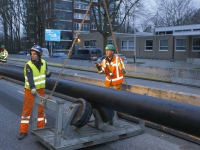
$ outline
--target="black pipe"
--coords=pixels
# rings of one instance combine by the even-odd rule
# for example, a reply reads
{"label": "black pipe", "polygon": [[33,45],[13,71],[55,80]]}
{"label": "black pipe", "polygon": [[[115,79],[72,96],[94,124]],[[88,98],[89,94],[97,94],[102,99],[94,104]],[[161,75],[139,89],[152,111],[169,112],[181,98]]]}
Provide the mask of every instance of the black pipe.
{"label": "black pipe", "polygon": [[20,68],[5,66],[0,66],[0,75],[5,76],[9,78],[10,78],[20,81],[24,82],[25,81],[24,77],[24,73],[22,69]]}
{"label": "black pipe", "polygon": [[[120,91],[112,89],[109,89],[102,87],[84,83],[60,79],[55,91],[62,94],[77,98],[83,98],[89,102],[101,105],[129,115],[133,116],[162,125],[185,133],[200,137],[200,107],[198,106],[168,100],[142,95],[124,91]],[[0,75],[7,76],[8,74],[10,78],[18,79],[23,73],[18,70],[9,70],[8,68],[4,69],[0,68]],[[47,80],[46,89],[52,90],[54,85],[57,78],[56,77],[52,77]]]}

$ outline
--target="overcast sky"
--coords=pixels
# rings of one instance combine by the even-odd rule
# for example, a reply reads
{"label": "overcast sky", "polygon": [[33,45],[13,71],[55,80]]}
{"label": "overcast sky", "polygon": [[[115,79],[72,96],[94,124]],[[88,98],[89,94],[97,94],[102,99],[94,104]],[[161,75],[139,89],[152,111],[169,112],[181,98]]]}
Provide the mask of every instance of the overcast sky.
{"label": "overcast sky", "polygon": [[[146,7],[146,11],[149,11],[149,13],[154,12],[154,14],[157,10],[157,6],[156,1],[158,0],[141,0],[145,6]],[[136,27],[140,30],[142,30],[140,26],[141,26],[142,15],[141,18],[136,18]],[[200,0],[190,0],[194,2],[194,7],[199,8],[200,8]],[[163,0],[159,0],[161,1]]]}

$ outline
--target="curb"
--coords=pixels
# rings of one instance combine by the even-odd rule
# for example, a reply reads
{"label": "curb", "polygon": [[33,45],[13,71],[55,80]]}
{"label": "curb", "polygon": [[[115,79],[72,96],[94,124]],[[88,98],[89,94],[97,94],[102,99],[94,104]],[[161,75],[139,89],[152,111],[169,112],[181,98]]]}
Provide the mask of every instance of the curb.
{"label": "curb", "polygon": [[[136,93],[138,94],[145,95],[153,97],[161,98],[163,99],[175,101],[190,104],[200,106],[200,95],[190,94],[186,94],[182,92],[176,92],[169,90],[171,91],[162,90],[154,88],[146,87],[147,86],[133,85],[128,85],[130,92]],[[99,86],[103,86],[104,88],[104,80],[99,79],[89,78],[72,75],[68,75],[64,78],[71,80],[84,83],[91,84]],[[126,86],[127,85],[123,84],[123,90],[126,90]]]}

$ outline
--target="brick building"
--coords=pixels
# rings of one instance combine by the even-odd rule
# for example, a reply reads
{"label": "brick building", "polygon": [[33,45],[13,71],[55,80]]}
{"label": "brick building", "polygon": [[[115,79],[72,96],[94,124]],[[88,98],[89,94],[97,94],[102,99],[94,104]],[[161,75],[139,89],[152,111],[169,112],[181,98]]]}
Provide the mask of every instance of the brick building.
{"label": "brick building", "polygon": [[[193,25],[178,26],[164,27],[157,28],[151,33],[143,32],[139,32],[135,34],[137,35],[131,34],[115,33],[118,48],[120,53],[124,54],[127,57],[133,57],[135,54],[137,58],[165,59],[187,60],[189,58],[200,58],[200,24]],[[88,47],[98,47],[103,51],[104,47],[103,46],[103,38],[101,34],[96,32],[96,33],[79,34],[78,46],[79,48]],[[111,37],[108,39],[108,43],[113,43],[113,39]],[[134,41],[136,35],[136,44]]]}

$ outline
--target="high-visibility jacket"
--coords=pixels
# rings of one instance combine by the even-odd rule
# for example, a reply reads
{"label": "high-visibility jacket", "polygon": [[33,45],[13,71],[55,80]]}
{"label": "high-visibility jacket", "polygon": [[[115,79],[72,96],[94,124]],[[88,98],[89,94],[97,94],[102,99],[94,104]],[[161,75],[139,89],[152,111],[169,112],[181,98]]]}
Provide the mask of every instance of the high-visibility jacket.
{"label": "high-visibility jacket", "polygon": [[123,62],[121,58],[117,56],[113,56],[112,60],[111,61],[110,63],[107,59],[104,59],[101,64],[102,68],[102,72],[101,70],[100,73],[105,73],[106,76],[105,81],[106,84],[110,84],[115,85],[120,84],[124,81],[123,74],[123,68],[125,71],[125,67]]}
{"label": "high-visibility jacket", "polygon": [[8,53],[6,49],[5,49],[2,51],[1,49],[0,54],[0,58],[2,59],[6,59],[8,57]]}
{"label": "high-visibility jacket", "polygon": [[[45,88],[46,77],[45,73],[46,67],[46,63],[42,58],[41,60],[43,64],[40,69],[40,72],[37,68],[32,62],[31,60],[26,63],[30,66],[30,67],[32,70],[33,75],[33,79],[35,86],[36,90],[37,89]],[[24,68],[25,83],[25,87],[26,89],[30,89],[30,87],[27,76],[26,71],[26,64]]]}

